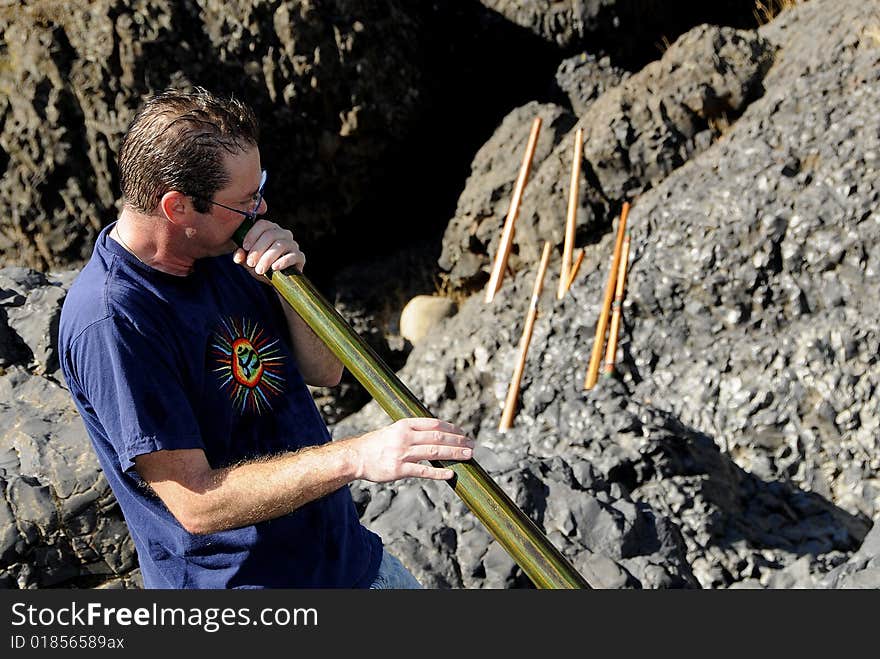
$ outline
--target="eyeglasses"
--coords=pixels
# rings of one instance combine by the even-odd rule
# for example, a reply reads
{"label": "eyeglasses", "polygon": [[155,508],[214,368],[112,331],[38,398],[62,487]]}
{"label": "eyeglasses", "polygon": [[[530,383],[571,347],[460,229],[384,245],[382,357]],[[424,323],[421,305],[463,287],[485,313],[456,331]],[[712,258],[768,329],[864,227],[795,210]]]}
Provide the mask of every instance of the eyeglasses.
{"label": "eyeglasses", "polygon": [[263,200],[263,195],[267,177],[267,173],[266,170],[262,170],[261,177],[258,189],[254,196],[255,204],[251,211],[243,211],[211,200],[205,199],[209,203],[242,215],[252,221],[256,219],[258,212]]}

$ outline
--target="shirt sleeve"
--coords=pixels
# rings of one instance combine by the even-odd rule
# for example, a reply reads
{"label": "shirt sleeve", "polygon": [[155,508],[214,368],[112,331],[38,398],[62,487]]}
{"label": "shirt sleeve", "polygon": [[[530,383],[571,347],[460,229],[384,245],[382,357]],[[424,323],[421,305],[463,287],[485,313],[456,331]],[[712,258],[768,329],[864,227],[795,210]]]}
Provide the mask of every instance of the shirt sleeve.
{"label": "shirt sleeve", "polygon": [[134,459],[139,455],[164,450],[205,448],[190,396],[173,350],[167,340],[148,326],[134,324],[125,318],[108,317],[92,326],[78,338],[76,351],[77,377],[96,418],[105,431],[108,440],[115,450],[122,470],[126,471],[134,467]]}

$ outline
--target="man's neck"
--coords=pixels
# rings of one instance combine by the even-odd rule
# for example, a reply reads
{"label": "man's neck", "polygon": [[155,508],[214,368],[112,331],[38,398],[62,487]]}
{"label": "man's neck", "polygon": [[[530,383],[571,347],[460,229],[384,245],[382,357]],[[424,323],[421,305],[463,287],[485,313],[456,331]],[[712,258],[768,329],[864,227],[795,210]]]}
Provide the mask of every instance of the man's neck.
{"label": "man's neck", "polygon": [[177,276],[186,276],[192,272],[195,258],[180,252],[180,246],[184,244],[181,236],[175,236],[178,231],[176,227],[164,217],[143,215],[125,206],[114,228],[109,235],[137,259],[146,265],[165,273]]}

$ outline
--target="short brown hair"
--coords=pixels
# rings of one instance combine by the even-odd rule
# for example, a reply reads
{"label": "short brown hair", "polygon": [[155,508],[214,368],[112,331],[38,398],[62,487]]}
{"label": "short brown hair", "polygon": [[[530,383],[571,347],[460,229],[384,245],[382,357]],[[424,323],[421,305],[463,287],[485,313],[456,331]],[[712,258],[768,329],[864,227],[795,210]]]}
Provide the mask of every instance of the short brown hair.
{"label": "short brown hair", "polygon": [[199,86],[191,92],[169,89],[147,100],[131,122],[121,144],[118,159],[121,188],[125,204],[140,212],[153,213],[165,192],[176,190],[193,198],[197,212],[208,212],[208,200],[229,183],[229,176],[224,164],[224,153],[238,153],[258,144],[258,127],[253,111],[244,103],[232,97],[216,95]]}

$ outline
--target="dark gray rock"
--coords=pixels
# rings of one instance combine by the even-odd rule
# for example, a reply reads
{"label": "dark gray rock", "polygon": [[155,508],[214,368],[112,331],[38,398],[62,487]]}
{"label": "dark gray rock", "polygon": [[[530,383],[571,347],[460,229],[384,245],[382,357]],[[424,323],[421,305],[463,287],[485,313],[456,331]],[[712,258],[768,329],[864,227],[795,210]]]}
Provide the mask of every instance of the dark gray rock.
{"label": "dark gray rock", "polygon": [[[858,550],[838,565],[823,575],[822,574],[815,587],[834,588],[880,588],[880,524],[875,523]],[[814,582],[818,581],[814,578]]]}
{"label": "dark gray rock", "polygon": [[126,576],[136,565],[134,547],[112,493],[101,472],[82,423],[65,389],[44,377],[29,375],[18,366],[0,377],[0,451],[5,457],[0,465],[0,543],[0,578],[9,580],[9,587],[27,588],[50,587],[92,587],[114,578]]}
{"label": "dark gray rock", "polygon": [[[551,264],[522,384],[521,405],[512,431],[500,436],[497,427],[534,276],[535,264],[507,279],[490,307],[474,296],[412,353],[400,376],[435,415],[461,425],[487,450],[512,456],[476,455],[563,550],[576,556],[587,550],[615,563],[629,586],[658,587],[696,582],[705,587],[863,587],[875,583],[876,553],[867,531],[880,513],[877,461],[880,418],[875,398],[880,384],[876,257],[879,135],[873,117],[880,98],[880,50],[864,31],[877,22],[871,8],[854,1],[833,4],[819,0],[793,8],[755,35],[710,28],[696,30],[680,42],[703,43],[704,55],[694,62],[670,49],[655,71],[681,57],[677,69],[709,65],[696,79],[719,84],[711,94],[703,83],[677,86],[706,113],[725,97],[743,114],[714,140],[702,144],[686,123],[669,125],[694,144],[685,165],[668,168],[673,158],[660,158],[648,131],[632,162],[595,170],[603,190],[641,190],[629,218],[633,245],[616,374],[586,393],[581,389],[607,275],[611,233],[586,246],[585,272],[562,302],[552,300],[559,263]],[[373,403],[336,426],[334,433],[350,434],[385,422]],[[537,191],[566,180],[564,159],[550,154],[531,183]],[[568,465],[572,474],[587,473],[581,490],[550,477],[566,471],[561,464],[543,471],[554,459]],[[712,69],[714,47],[732,47],[730,77]],[[585,114],[598,113],[604,99],[637,82],[642,71],[593,103]],[[524,203],[521,237],[534,224]],[[504,481],[510,464],[518,476]],[[565,213],[555,213],[559,232]]]}
{"label": "dark gray rock", "polygon": [[[764,80],[766,91],[714,148],[689,163],[634,206],[630,221],[635,245],[625,313],[630,319],[625,371],[636,395],[651,399],[712,436],[744,468],[764,479],[790,479],[853,513],[874,519],[879,511],[876,469],[877,406],[873,400],[878,381],[876,305],[870,304],[878,281],[866,258],[877,241],[877,225],[871,212],[880,196],[874,161],[880,142],[865,113],[876,100],[877,52],[852,37],[852,25],[870,24],[870,16],[856,3],[843,3],[831,22],[816,4],[792,10],[761,32],[780,41],[778,62]],[[794,156],[800,164],[792,177]]]}
{"label": "dark gray rock", "polygon": [[[263,156],[275,175],[269,179],[273,218],[316,240],[334,234],[334,219],[351,211],[367,194],[384,158],[405,136],[423,102],[418,43],[424,27],[418,9],[397,1],[332,0],[328,2],[218,1],[191,2],[110,0],[76,0],[62,5],[50,3],[0,11],[0,31],[8,57],[0,72],[0,114],[5,118],[0,131],[1,205],[7,210],[0,225],[0,260],[45,269],[80,263],[89,257],[96,233],[116,216],[118,183],[113,160],[120,139],[142,98],[172,84],[183,87],[195,84],[236,93],[256,106],[264,134]],[[282,172],[297,172],[281,186]]]}
{"label": "dark gray rock", "polygon": [[606,56],[599,58],[585,52],[566,59],[559,66],[555,75],[556,84],[566,95],[573,111],[578,116],[583,115],[592,103],[605,92],[618,85],[629,76],[629,73],[612,65],[610,58]]}
{"label": "dark gray rock", "polygon": [[613,4],[613,2],[591,1],[580,1],[561,3],[550,0],[481,0],[482,4],[493,10],[498,12],[513,22],[564,48],[578,44],[584,37],[590,20],[594,18],[604,4]]}
{"label": "dark gray rock", "polygon": [[83,425],[66,388],[48,377],[53,363],[57,369],[55,349],[59,308],[75,272],[46,275],[22,268],[0,269],[0,288],[7,293],[0,300],[0,308],[8,309],[12,325],[27,343],[29,360],[7,367],[0,375],[0,554],[0,583],[11,588],[67,587],[95,587],[107,582],[124,588],[141,585],[133,545],[115,500],[99,466]]}
{"label": "dark gray rock", "polygon": [[66,289],[59,286],[48,285],[31,290],[24,304],[6,309],[8,327],[19,337],[30,353],[34,373],[52,373],[59,368],[57,353],[58,325],[60,319],[61,307],[66,296]]}
{"label": "dark gray rock", "polygon": [[7,313],[5,308],[0,305],[0,368],[9,366],[13,364],[26,363],[30,357],[28,349],[17,333],[9,327],[7,319]]}
{"label": "dark gray rock", "polygon": [[583,156],[595,174],[604,194],[613,199],[631,198],[656,184],[711,142],[697,138],[702,133],[716,138],[722,127],[731,122],[761,93],[761,82],[772,61],[772,50],[767,41],[753,32],[708,26],[700,26],[683,35],[660,58],[602,96],[591,106],[580,122],[587,132]]}
{"label": "dark gray rock", "polygon": [[[509,266],[515,271],[539,258],[545,240],[559,247],[563,242],[575,128],[584,128],[582,184],[576,220],[579,241],[606,228],[610,211],[618,212],[620,203],[654,186],[696,154],[706,149],[760,92],[763,76],[772,61],[772,47],[756,33],[703,25],[688,32],[665,52],[662,57],[601,95],[589,105],[576,124],[567,119],[559,124],[565,136],[554,134],[550,152],[536,152],[532,174],[522,199]],[[444,236],[440,264],[452,289],[472,290],[486,281],[497,248],[512,189],[523,149],[509,150],[518,140],[510,140],[511,126],[525,139],[529,130],[522,125],[538,112],[536,106],[523,106],[512,113],[475,157],[470,178]]]}
{"label": "dark gray rock", "polygon": [[709,3],[692,0],[677,0],[673,10],[670,5],[659,0],[570,0],[562,3],[557,0],[479,0],[483,5],[501,14],[514,23],[567,51],[586,49],[609,52],[619,59],[632,63],[653,59],[662,46],[694,26],[702,23],[727,24],[739,27],[754,26],[755,4],[747,0],[721,0]]}
{"label": "dark gray rock", "polygon": [[58,325],[63,300],[76,272],[72,271],[47,275],[29,268],[7,267],[0,269],[0,367],[16,364],[27,366],[33,373],[57,375],[59,365],[56,352],[57,346]]}

